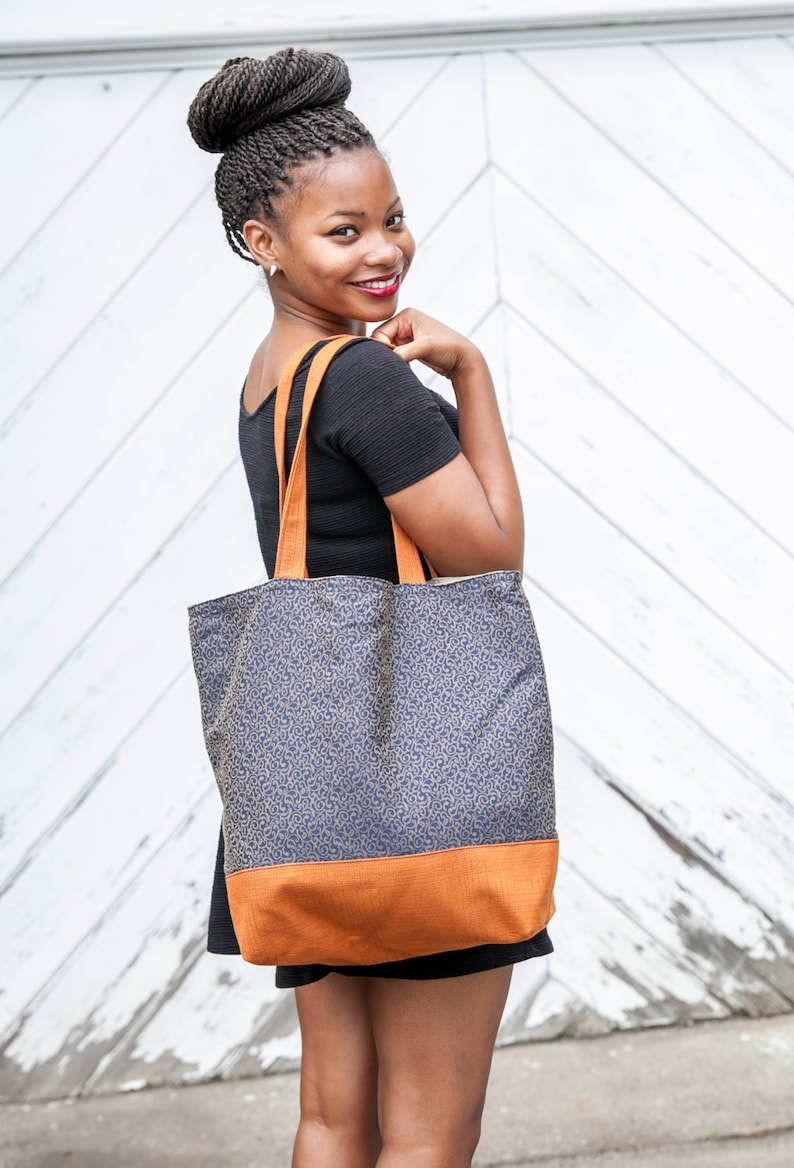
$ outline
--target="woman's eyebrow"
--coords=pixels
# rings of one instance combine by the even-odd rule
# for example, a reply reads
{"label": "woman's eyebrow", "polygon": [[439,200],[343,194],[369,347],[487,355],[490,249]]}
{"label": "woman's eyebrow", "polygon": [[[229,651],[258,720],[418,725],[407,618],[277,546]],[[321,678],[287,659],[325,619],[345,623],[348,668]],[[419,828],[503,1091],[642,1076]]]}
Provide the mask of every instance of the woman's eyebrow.
{"label": "woman's eyebrow", "polygon": [[[338,210],[328,214],[327,218],[338,217],[355,217],[362,218],[366,216],[366,212],[361,211],[343,210]],[[401,197],[397,196],[387,209],[388,212],[398,203],[401,201]]]}

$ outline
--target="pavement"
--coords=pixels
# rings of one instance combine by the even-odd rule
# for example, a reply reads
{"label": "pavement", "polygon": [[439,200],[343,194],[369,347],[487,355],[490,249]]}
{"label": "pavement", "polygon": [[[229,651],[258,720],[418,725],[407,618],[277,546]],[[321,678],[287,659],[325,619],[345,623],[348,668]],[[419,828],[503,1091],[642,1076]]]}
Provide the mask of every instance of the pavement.
{"label": "pavement", "polygon": [[[688,1027],[613,1033],[603,1037],[516,1045],[496,1051],[476,1168],[794,1168],[794,1014],[783,1017],[696,1024]],[[289,1168],[291,1144],[297,1118],[298,1074],[286,1073],[251,1079],[46,1103],[0,1105],[0,1168],[239,1168]]]}

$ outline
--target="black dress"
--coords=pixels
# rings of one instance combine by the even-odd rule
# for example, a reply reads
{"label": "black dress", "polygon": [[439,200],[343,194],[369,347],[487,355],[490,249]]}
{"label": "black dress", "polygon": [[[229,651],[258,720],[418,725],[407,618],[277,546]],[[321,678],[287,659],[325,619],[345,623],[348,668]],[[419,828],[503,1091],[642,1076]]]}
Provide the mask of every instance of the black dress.
{"label": "black dress", "polygon": [[[331,364],[313,408],[307,435],[308,534],[307,565],[310,577],[340,574],[373,576],[398,582],[389,513],[382,498],[414,484],[450,462],[459,452],[456,408],[425,387],[402,360],[380,343],[363,339],[341,351]],[[307,984],[333,972],[355,975],[426,979],[458,976],[510,964],[554,951],[546,929],[531,938],[512,944],[488,945],[373,965],[336,967],[321,965],[277,966],[276,985],[284,988]],[[251,494],[258,537],[268,575],[274,572],[279,529],[277,472],[274,454],[274,390],[251,415],[240,402],[239,430],[241,454]],[[223,836],[220,832],[210,909],[208,948],[213,953],[240,954],[226,895]],[[287,420],[287,466],[292,456],[299,431],[302,399],[312,349],[297,372]]]}

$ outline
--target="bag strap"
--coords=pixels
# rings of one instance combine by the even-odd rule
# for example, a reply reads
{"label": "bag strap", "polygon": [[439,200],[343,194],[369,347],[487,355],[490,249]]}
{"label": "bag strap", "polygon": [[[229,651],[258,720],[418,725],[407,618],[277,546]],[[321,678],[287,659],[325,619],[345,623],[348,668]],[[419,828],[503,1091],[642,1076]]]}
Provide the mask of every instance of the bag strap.
{"label": "bag strap", "polygon": [[283,512],[285,491],[287,483],[286,468],[286,432],[287,414],[294,378],[302,361],[307,354],[318,342],[314,341],[299,348],[291,357],[284,369],[277,388],[274,411],[274,425],[275,453],[279,484],[279,515]]}
{"label": "bag strap", "polygon": [[[312,407],[328,367],[339,350],[358,338],[346,335],[329,338],[311,361],[303,399],[301,425],[288,480],[286,476],[286,427],[288,407],[295,376],[301,362],[317,342],[304,346],[293,355],[284,370],[278,384],[275,401],[274,426],[275,450],[279,481],[280,530],[274,578],[309,578],[306,563],[307,519],[306,437]],[[400,583],[425,583],[425,576],[419,551],[414,543],[391,516],[392,531]]]}

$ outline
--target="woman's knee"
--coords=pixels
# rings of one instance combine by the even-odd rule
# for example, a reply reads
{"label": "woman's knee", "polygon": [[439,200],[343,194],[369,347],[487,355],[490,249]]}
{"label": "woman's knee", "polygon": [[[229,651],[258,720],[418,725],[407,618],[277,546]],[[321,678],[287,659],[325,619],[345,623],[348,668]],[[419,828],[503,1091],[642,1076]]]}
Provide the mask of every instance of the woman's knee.
{"label": "woman's knee", "polygon": [[348,1074],[343,1062],[333,1068],[303,1064],[301,1075],[300,1106],[300,1124],[317,1134],[318,1138],[345,1138],[358,1136],[362,1138],[379,1137],[377,1106],[377,1083],[375,1070],[371,1075],[362,1073]]}
{"label": "woman's knee", "polygon": [[418,1098],[381,1098],[379,1102],[379,1124],[384,1150],[378,1162],[378,1168],[468,1168],[480,1139],[485,1095],[479,1092],[466,1094],[450,1094],[442,1091],[438,1099],[429,1090],[424,1107]]}
{"label": "woman's knee", "polygon": [[387,1132],[383,1134],[383,1150],[377,1162],[378,1168],[470,1168],[473,1156],[480,1139],[481,1125],[479,1115],[441,1126],[433,1131],[404,1130]]}
{"label": "woman's knee", "polygon": [[343,1060],[331,1067],[327,1060],[304,1059],[301,1072],[300,1119],[294,1147],[293,1168],[374,1168],[381,1148],[381,1142],[377,1116],[377,1085],[375,1073],[367,1074],[363,1062],[354,1072],[347,1073]]}
{"label": "woman's knee", "polygon": [[339,1123],[332,1117],[330,1124],[323,1118],[313,1115],[302,1114],[295,1139],[292,1168],[375,1168],[382,1147],[377,1127],[369,1123],[361,1125],[348,1122]]}

